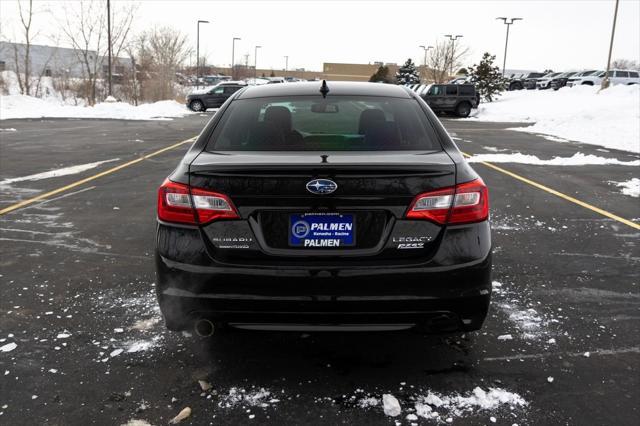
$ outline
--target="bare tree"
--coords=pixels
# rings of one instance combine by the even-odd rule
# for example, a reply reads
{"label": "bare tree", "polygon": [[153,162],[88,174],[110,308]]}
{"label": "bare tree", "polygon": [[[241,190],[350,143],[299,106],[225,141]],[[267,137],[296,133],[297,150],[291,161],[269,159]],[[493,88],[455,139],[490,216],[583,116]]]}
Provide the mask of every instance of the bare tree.
{"label": "bare tree", "polygon": [[30,55],[31,41],[34,36],[32,33],[32,24],[34,12],[33,7],[33,0],[28,0],[28,7],[24,11],[22,2],[18,1],[18,9],[24,40],[24,51],[20,52],[20,46],[16,43],[13,44],[15,69],[19,87],[20,93],[26,95],[30,95],[31,89],[31,59]]}
{"label": "bare tree", "polygon": [[639,70],[640,68],[640,64],[636,61],[622,58],[618,58],[612,62],[611,67],[613,69],[620,69],[627,70],[625,69],[635,70]]}
{"label": "bare tree", "polygon": [[464,59],[469,53],[469,49],[459,42],[446,41],[436,41],[434,48],[430,50],[427,59],[427,77],[437,83],[445,83],[454,69],[458,69],[462,66]]}
{"label": "bare tree", "polygon": [[[104,55],[108,48],[107,44],[105,22],[106,6],[104,2],[93,0],[81,0],[76,7],[63,6],[64,19],[61,23],[61,29],[67,40],[74,48],[79,61],[81,63],[85,80],[85,98],[90,105],[95,104],[97,96],[97,82],[105,60]],[[130,5],[114,13],[112,21],[112,48],[116,58],[125,44],[135,15],[136,5]]]}
{"label": "bare tree", "polygon": [[143,45],[144,50],[143,55],[149,55],[153,59],[152,68],[156,75],[154,86],[150,97],[154,100],[168,99],[174,97],[174,84],[176,70],[186,61],[190,53],[190,49],[186,35],[176,29],[169,27],[160,27],[149,31],[144,36],[146,41]]}

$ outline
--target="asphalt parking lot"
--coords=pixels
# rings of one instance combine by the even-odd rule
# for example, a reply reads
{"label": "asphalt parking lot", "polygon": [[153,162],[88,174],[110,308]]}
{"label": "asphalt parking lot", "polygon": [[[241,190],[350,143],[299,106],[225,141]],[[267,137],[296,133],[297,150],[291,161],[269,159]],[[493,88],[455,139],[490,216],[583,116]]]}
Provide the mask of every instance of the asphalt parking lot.
{"label": "asphalt parking lot", "polygon": [[[153,257],[156,189],[189,146],[185,143],[0,216],[0,346],[8,349],[0,353],[0,424],[122,424],[135,419],[163,425],[186,406],[193,410],[185,424],[407,424],[637,424],[640,395],[640,275],[639,230],[483,164],[473,164],[490,188],[494,251],[494,293],[490,315],[482,331],[467,335],[425,336],[413,333],[277,333],[237,332],[207,340],[165,331],[155,306]],[[206,113],[168,121],[77,120],[3,120],[0,141],[0,210],[152,153],[195,136],[212,114]],[[640,203],[609,182],[638,177],[638,168],[622,165],[572,166],[544,166],[508,163],[498,167],[640,225]],[[571,156],[577,152],[630,162],[639,156],[570,142],[560,143],[536,135],[508,130],[515,125],[443,119],[461,150],[469,154],[522,152],[546,159]],[[511,396],[511,402],[490,407],[464,403],[475,389],[500,389]],[[386,417],[377,401],[386,392],[398,398],[404,412],[397,418]],[[444,401],[430,419],[415,415],[416,402],[430,396]],[[50,170],[95,163],[105,162],[75,173],[56,177],[19,179]],[[204,392],[197,380],[212,386]]]}

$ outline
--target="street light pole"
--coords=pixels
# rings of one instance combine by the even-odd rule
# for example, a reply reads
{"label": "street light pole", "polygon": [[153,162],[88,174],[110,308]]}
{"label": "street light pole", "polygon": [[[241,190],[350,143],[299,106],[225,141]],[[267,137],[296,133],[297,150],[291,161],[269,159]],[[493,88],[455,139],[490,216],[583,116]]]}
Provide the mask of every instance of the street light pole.
{"label": "street light pole", "polygon": [[107,16],[108,38],[108,96],[112,96],[112,53],[111,32],[111,19],[110,4],[110,0],[107,0]]}
{"label": "street light pole", "polygon": [[199,27],[201,23],[209,23],[209,21],[202,20],[198,20],[197,23],[197,47],[196,68],[196,82],[199,87],[200,68],[199,44]]}
{"label": "street light pole", "polygon": [[506,37],[504,55],[503,62],[502,75],[504,78],[506,64],[507,50],[508,45],[509,31],[510,27],[514,22],[518,20],[522,20],[524,18],[516,18],[498,17],[497,20],[503,20],[503,23],[507,26]]}
{"label": "street light pole", "polygon": [[234,58],[235,52],[235,43],[237,40],[241,40],[241,38],[235,37],[233,37],[232,46],[232,52],[231,71],[231,76],[235,81],[235,56]]}
{"label": "street light pole", "polygon": [[420,45],[419,47],[423,49],[424,51],[424,62],[423,64],[425,76],[425,81],[426,79],[426,75],[427,69],[426,71],[427,65],[427,53],[429,50],[435,48],[432,46],[428,46]]}
{"label": "street light pole", "polygon": [[288,70],[288,62],[289,56],[284,56],[285,60],[285,77],[287,76]]}
{"label": "street light pole", "polygon": [[257,50],[263,46],[256,45],[254,51],[254,83],[256,82],[257,74]]}
{"label": "street light pole", "polygon": [[458,38],[462,38],[464,36],[462,35],[455,35],[455,36],[449,34],[444,36],[448,38],[451,40],[451,49],[450,70],[450,77],[453,73],[453,65],[455,49],[455,42]]}
{"label": "street light pole", "polygon": [[605,89],[609,87],[609,80],[610,64],[611,60],[613,43],[614,39],[617,16],[619,1],[620,0],[616,0],[614,13],[614,17],[611,36],[606,70],[605,75],[601,83],[601,89],[599,90]]}

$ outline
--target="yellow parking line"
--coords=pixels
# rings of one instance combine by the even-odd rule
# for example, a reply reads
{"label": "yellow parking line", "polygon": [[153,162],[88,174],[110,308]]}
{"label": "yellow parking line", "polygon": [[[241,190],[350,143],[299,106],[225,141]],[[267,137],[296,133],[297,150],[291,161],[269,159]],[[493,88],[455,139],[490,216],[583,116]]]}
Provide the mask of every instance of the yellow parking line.
{"label": "yellow parking line", "polygon": [[[587,209],[631,227],[637,230],[640,230],[640,225],[629,220],[587,203],[565,194],[512,172],[488,162],[480,162],[480,164],[500,172],[523,182],[537,188],[559,197]],[[469,154],[463,153],[467,158],[472,157]]]}
{"label": "yellow parking line", "polygon": [[193,137],[169,146],[130,161],[111,168],[102,172],[96,174],[77,181],[70,184],[42,194],[32,198],[25,200],[0,210],[0,216],[11,212],[39,201],[46,199],[50,197],[69,190],[99,178],[116,172],[123,169],[160,154],[178,147],[184,144],[192,142],[196,137]]}

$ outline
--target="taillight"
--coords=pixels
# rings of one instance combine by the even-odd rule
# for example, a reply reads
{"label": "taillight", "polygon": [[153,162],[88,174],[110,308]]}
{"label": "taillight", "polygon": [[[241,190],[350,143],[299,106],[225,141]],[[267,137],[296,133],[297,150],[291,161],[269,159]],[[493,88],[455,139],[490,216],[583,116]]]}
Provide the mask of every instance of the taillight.
{"label": "taillight", "polygon": [[205,224],[215,220],[224,219],[235,219],[239,218],[237,211],[228,197],[222,194],[217,193],[197,188],[189,188],[189,186],[171,181],[166,179],[158,191],[158,198],[157,213],[158,217],[161,221],[191,224]]}
{"label": "taillight", "polygon": [[481,178],[460,184],[455,187],[424,193],[417,196],[412,203],[406,215],[407,219],[416,219],[429,220],[441,224],[459,224],[479,222],[488,219],[489,209],[488,190]]}

